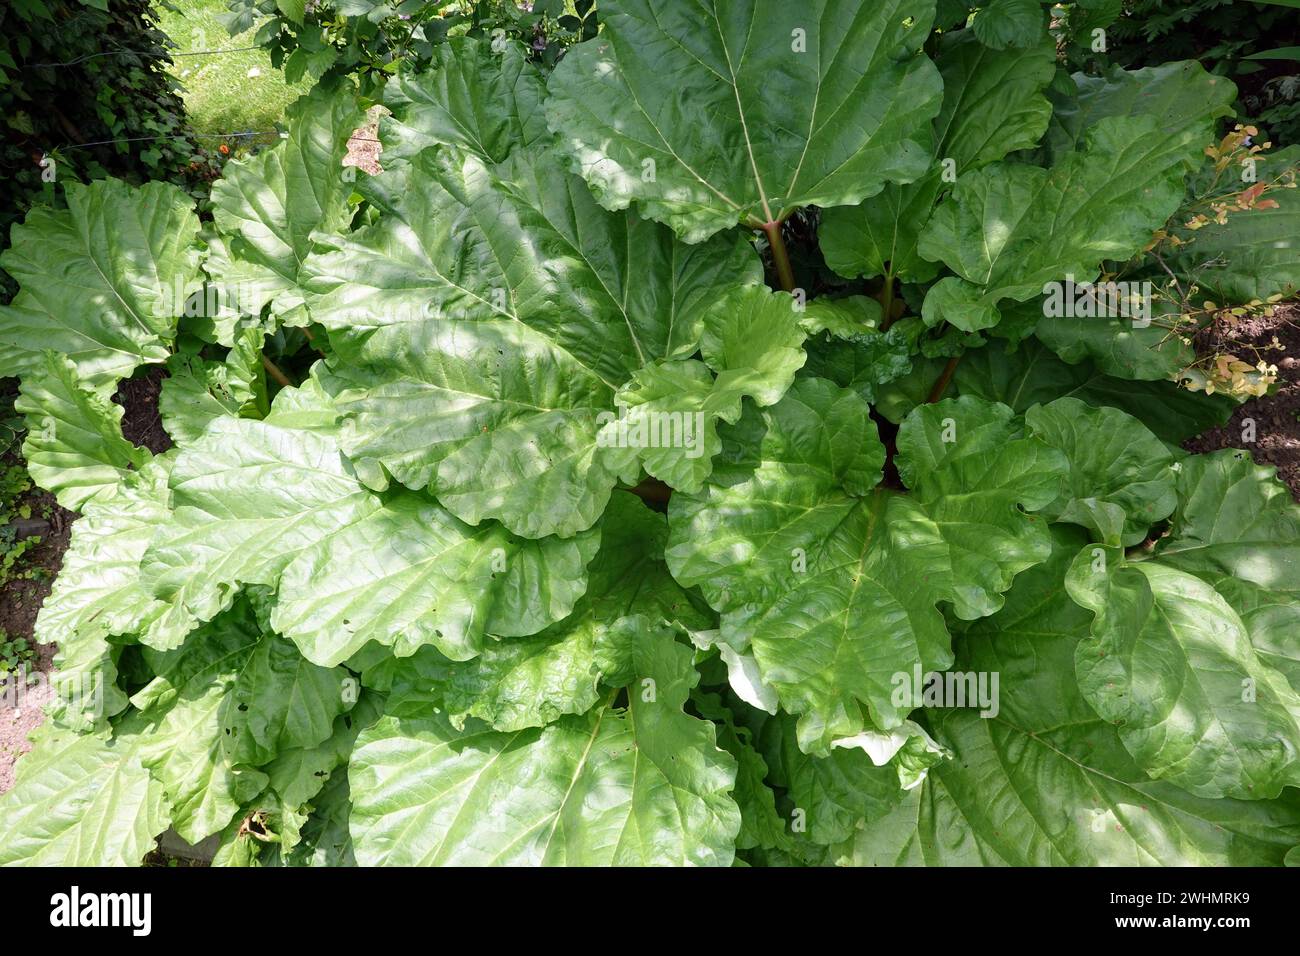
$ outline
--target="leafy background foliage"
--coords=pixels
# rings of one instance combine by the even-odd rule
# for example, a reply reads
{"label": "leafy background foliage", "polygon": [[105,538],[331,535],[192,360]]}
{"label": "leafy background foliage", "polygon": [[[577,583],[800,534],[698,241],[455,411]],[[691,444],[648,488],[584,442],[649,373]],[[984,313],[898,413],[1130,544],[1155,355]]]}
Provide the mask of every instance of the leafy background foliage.
{"label": "leafy background foliage", "polygon": [[1072,52],[1081,65],[1094,59],[1088,51],[1086,31],[1098,25],[1106,27],[1109,41],[1105,59],[1129,69],[1195,57],[1214,73],[1234,79],[1240,93],[1238,115],[1260,127],[1277,143],[1294,144],[1300,136],[1300,75],[1296,66],[1300,29],[1293,5],[1282,3],[1254,3],[1225,0],[1127,0],[1112,9],[1122,14],[1110,23],[1105,3],[1088,17],[1067,17],[1078,50]]}
{"label": "leafy background foliage", "polygon": [[229,0],[229,11],[223,18],[232,35],[258,25],[253,40],[268,50],[274,65],[282,68],[291,84],[306,75],[355,76],[365,95],[378,95],[390,77],[403,68],[421,70],[428,67],[439,47],[451,34],[506,39],[526,45],[533,59],[551,68],[572,44],[596,36],[599,19],[593,0],[541,0],[524,6],[505,0],[410,0],[394,3],[383,0]]}
{"label": "leafy background foliage", "polygon": [[[8,244],[10,227],[34,204],[59,203],[63,183],[113,176],[137,183],[152,180],[173,181],[203,196],[200,184],[216,175],[211,154],[189,134],[176,84],[165,71],[168,61],[168,38],[157,29],[148,0],[101,0],[93,3],[76,0],[20,0],[0,12],[0,106],[7,126],[0,166],[11,194],[0,208],[0,248]],[[44,182],[39,161],[46,154],[56,163],[54,182]],[[6,297],[13,293],[13,280],[0,271]],[[86,148],[70,148],[90,143],[102,144]]]}
{"label": "leafy background foliage", "polygon": [[[707,22],[639,0],[607,0],[598,32],[560,57],[547,17],[576,40],[588,30],[548,4],[500,34],[459,8],[412,46],[419,20],[351,19],[317,50],[307,8],[284,3],[264,42],[287,33],[331,75],[293,108],[287,135],[271,149],[231,161],[211,193],[211,222],[176,185],[109,180],[68,188],[67,208],[33,210],[0,261],[22,288],[0,315],[0,372],[17,375],[34,478],[82,516],[36,633],[58,645],[63,690],[0,810],[0,863],[136,863],[168,826],[190,843],[215,835],[218,864],[1279,864],[1300,845],[1299,509],[1271,472],[1237,451],[1188,456],[1177,443],[1225,417],[1233,400],[1178,387],[1193,358],[1182,309],[1166,307],[1149,330],[1124,317],[1063,322],[1043,312],[1044,281],[1156,277],[1213,288],[1227,303],[1295,294],[1295,255],[1259,239],[1257,220],[1295,222],[1289,153],[1267,155],[1268,191],[1236,190],[1241,138],[1219,140],[1236,90],[1192,61],[1073,77],[1056,65],[1042,4],[996,0],[983,9],[905,0],[875,6],[820,0],[809,18],[774,0],[698,5]],[[111,394],[121,378],[166,365],[158,408],[175,447],[155,453],[126,441]],[[898,679],[935,671],[999,677],[996,707],[898,697]],[[382,173],[344,171],[349,138],[382,85]],[[692,415],[694,444],[627,441],[629,426]],[[1231,214],[1186,227],[1225,168],[1236,199]]]}

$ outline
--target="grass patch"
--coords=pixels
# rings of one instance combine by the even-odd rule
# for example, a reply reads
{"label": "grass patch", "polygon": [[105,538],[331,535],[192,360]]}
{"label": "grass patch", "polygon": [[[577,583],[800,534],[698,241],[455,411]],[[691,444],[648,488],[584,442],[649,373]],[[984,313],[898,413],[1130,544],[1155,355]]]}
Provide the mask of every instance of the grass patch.
{"label": "grass patch", "polygon": [[[176,57],[171,73],[184,85],[183,98],[192,128],[203,136],[267,131],[283,118],[286,107],[313,86],[315,79],[306,75],[296,84],[287,83],[281,70],[272,66],[269,54],[260,48],[238,52]],[[179,53],[252,47],[257,26],[232,38],[217,17],[228,10],[224,0],[171,0],[180,12],[157,7],[155,11],[160,27],[171,37]],[[275,142],[275,135],[231,139],[231,147]],[[204,143],[214,148],[219,143],[215,139]]]}

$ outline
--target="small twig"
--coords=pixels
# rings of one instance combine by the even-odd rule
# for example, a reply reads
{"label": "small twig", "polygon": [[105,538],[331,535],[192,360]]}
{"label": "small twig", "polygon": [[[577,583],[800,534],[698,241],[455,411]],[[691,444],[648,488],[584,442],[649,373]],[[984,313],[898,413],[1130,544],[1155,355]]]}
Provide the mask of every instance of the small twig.
{"label": "small twig", "polygon": [[1180,297],[1180,305],[1186,305],[1190,301],[1187,295],[1184,291],[1177,277],[1167,265],[1156,249],[1152,248],[1151,254],[1160,266],[1169,276]]}

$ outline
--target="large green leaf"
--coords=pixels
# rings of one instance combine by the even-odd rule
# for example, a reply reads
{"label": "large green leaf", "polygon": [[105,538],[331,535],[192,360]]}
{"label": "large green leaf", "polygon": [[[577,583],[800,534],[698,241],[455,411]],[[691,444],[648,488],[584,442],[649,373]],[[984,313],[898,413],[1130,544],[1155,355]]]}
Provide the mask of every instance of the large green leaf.
{"label": "large green leaf", "polygon": [[343,359],[324,379],[346,421],[341,444],[369,485],[382,488],[390,475],[411,488],[429,487],[445,507],[470,524],[493,517],[523,536],[574,535],[595,523],[616,483],[639,478],[636,450],[599,443],[598,432],[614,415],[614,393],[649,362],[687,357],[699,347],[706,311],[738,286],[756,284],[762,272],[751,248],[731,237],[688,248],[662,226],[598,208],[581,181],[556,169],[554,157],[538,152],[519,153],[495,173],[473,156],[442,150],[426,152],[372,184],[387,213],[375,227],[331,241],[332,251],[312,258],[312,313],[327,328]]}
{"label": "large green leaf", "polygon": [[926,0],[886,0],[869,6],[847,0],[815,0],[798,6],[773,0],[700,0],[667,6],[647,0],[613,0],[601,8],[602,34],[570,51],[551,78],[547,117],[575,171],[584,176],[607,209],[623,209],[636,200],[648,216],[668,224],[686,240],[694,243],[740,222],[755,224],[782,220],[798,207],[854,204],[880,191],[886,181],[905,182],[919,177],[927,168],[926,127],[940,106],[941,82],[933,65],[919,52],[933,19],[934,5]]}
{"label": "large green leaf", "polygon": [[[228,607],[240,585],[280,586],[282,593],[271,620],[313,662],[327,666],[343,661],[371,639],[395,646],[403,655],[428,642],[460,660],[475,655],[487,633],[518,635],[534,632],[567,614],[585,587],[585,566],[599,542],[594,530],[570,540],[522,541],[494,523],[469,528],[423,495],[403,492],[381,499],[361,485],[330,433],[274,425],[275,409],[267,422],[222,417],[211,424],[201,439],[181,451],[170,476],[174,511],[143,560],[143,581],[171,606],[142,638],[157,648],[175,647],[194,626]],[[363,563],[351,559],[360,548],[368,555]]]}
{"label": "large green leaf", "polygon": [[159,649],[177,647],[192,628],[229,607],[240,585],[277,585],[280,574],[297,553],[379,509],[381,503],[355,480],[331,436],[242,419],[220,418],[213,422],[201,439],[180,450],[169,476],[174,513],[159,529],[141,564],[143,585],[169,605],[166,615],[155,622],[142,639]]}
{"label": "large green leaf", "polygon": [[[1264,207],[1229,214],[1225,224],[1211,223],[1196,231],[1182,230],[1179,235],[1189,243],[1172,251],[1166,261],[1172,269],[1214,295],[1217,300],[1232,303],[1267,299],[1275,295],[1293,297],[1300,289],[1300,258],[1295,237],[1300,234],[1300,191],[1284,188],[1271,191],[1266,198],[1276,203],[1276,208]],[[1254,182],[1240,181],[1242,172],[1229,168],[1215,196],[1279,180],[1285,170],[1300,167],[1300,146],[1295,146],[1255,158]]]}
{"label": "large green leaf", "polygon": [[1112,407],[1093,407],[1076,398],[1067,397],[1028,409],[1024,418],[1030,431],[1064,453],[1070,465],[1069,486],[1042,514],[1051,520],[1083,525],[1108,545],[1132,545],[1143,541],[1151,524],[1168,516],[1176,506],[1173,457],[1160,440],[1132,416]]}
{"label": "large green leaf", "polygon": [[63,558],[62,568],[36,620],[35,635],[38,642],[66,644],[75,636],[105,636],[129,634],[142,627],[161,606],[140,586],[139,565],[157,526],[169,516],[167,479],[173,455],[157,457],[106,497],[88,504],[81,517],[73,526],[71,540]]}
{"label": "large green leaf", "polygon": [[680,491],[697,493],[710,472],[712,459],[722,446],[716,431],[718,422],[735,423],[741,413],[743,398],[750,397],[759,407],[774,404],[784,393],[807,358],[800,347],[806,336],[800,327],[797,300],[785,293],[771,293],[759,286],[742,287],[708,311],[701,348],[704,360],[673,360],[657,363],[640,370],[615,398],[619,405],[628,408],[621,421],[607,424],[600,438],[613,437],[634,444],[647,472]]}
{"label": "large green leaf", "polygon": [[54,662],[61,679],[55,685],[61,692],[50,711],[61,724],[83,730],[124,710],[128,700],[116,686],[117,673],[113,649],[107,637],[134,634],[163,612],[164,608],[140,583],[140,561],[158,525],[169,516],[167,478],[172,455],[157,457],[126,479],[110,496],[87,503],[80,519],[73,526],[70,544],[64,554],[62,567],[35,620],[34,637],[40,643],[58,644],[59,650]]}
{"label": "large green leaf", "polygon": [[1300,511],[1269,469],[1255,467],[1242,453],[1224,452],[1184,459],[1177,468],[1178,506],[1169,532],[1153,549],[1130,560],[1108,549],[1081,553],[1068,580],[1071,596],[1097,614],[1089,638],[1078,645],[1077,665],[1081,691],[1099,714],[1120,724],[1119,735],[1137,762],[1153,776],[1165,778],[1196,794],[1254,799],[1276,796],[1282,786],[1300,781],[1300,697],[1290,680],[1299,651],[1300,595],[1292,570],[1300,550]]}
{"label": "large green leaf", "polygon": [[[212,191],[214,221],[226,240],[227,257],[209,261],[209,271],[225,295],[225,305],[236,304],[241,311],[257,316],[265,304],[274,300],[276,312],[284,313],[301,303],[301,268],[311,248],[311,234],[318,229],[331,232],[344,230],[353,216],[347,199],[354,188],[347,178],[354,173],[342,166],[350,135],[364,119],[349,88],[327,93],[319,88],[289,108],[287,137],[273,148],[227,165]],[[222,345],[234,344],[223,334]]]}
{"label": "large green leaf", "polygon": [[[1215,120],[1232,112],[1235,91],[1231,82],[1209,73],[1196,61],[1181,61],[1127,72],[1117,66],[1102,76],[1074,75],[1069,95],[1054,91],[1055,109],[1046,141],[1046,154],[1060,163],[1084,145],[1092,130],[1117,118],[1146,116],[1156,123],[1159,136],[1208,146],[1214,139]],[[1085,318],[1050,316],[1044,311],[1036,326],[1037,336],[1070,363],[1090,358],[1102,371],[1115,376],[1153,381],[1173,378],[1195,360],[1194,351],[1170,330],[1172,323],[1159,313],[1170,311],[1168,302],[1154,302],[1154,322],[1147,324],[1132,323],[1125,319],[1099,316]],[[1166,273],[1152,265],[1144,272],[1163,282]],[[1111,256],[1122,261],[1129,253]],[[1075,277],[1092,279],[1092,274]]]}
{"label": "large green leaf", "polygon": [[1228,602],[1207,582],[1155,560],[1126,562],[1120,551],[1097,548],[1081,552],[1066,578],[1071,598],[1095,613],[1090,637],[1080,642],[1075,655],[1080,692],[1101,717],[1116,724],[1120,738],[1137,763],[1152,777],[1166,779],[1201,797],[1276,798],[1283,786],[1300,784],[1300,697],[1280,675],[1257,657],[1247,628]]}
{"label": "large green leaf", "polygon": [[1236,92],[1231,81],[1208,72],[1196,60],[1184,60],[1128,71],[1117,65],[1100,75],[1073,74],[1067,96],[1055,91],[1051,123],[1045,142],[1050,155],[1058,159],[1080,145],[1087,130],[1105,118],[1145,114],[1157,119],[1164,134],[1191,131],[1203,145],[1209,145],[1214,137],[1214,120],[1232,113]]}
{"label": "large green leaf", "polygon": [[0,797],[0,865],[85,867],[138,866],[153,847],[155,838],[168,827],[168,809],[162,786],[150,777],[137,752],[143,737],[138,721],[128,727],[119,727],[112,739],[105,733],[80,735],[64,730],[40,732],[34,751],[19,761],[14,789]]}
{"label": "large green leaf", "polygon": [[1300,579],[1293,571],[1300,559],[1300,512],[1286,488],[1275,480],[1274,468],[1257,466],[1242,452],[1223,451],[1210,455],[1196,456],[1182,463],[1178,478],[1179,503],[1169,535],[1158,543],[1156,553],[1161,563],[1188,572],[1213,585],[1241,617],[1257,653],[1288,679],[1292,687],[1300,693]]}
{"label": "large green leaf", "polygon": [[435,46],[428,70],[417,74],[402,73],[385,86],[384,101],[392,115],[381,119],[384,165],[413,157],[426,148],[441,145],[457,146],[491,163],[503,162],[516,147],[525,147],[550,138],[542,106],[546,88],[541,74],[514,43],[497,52],[490,40],[457,37]]}
{"label": "large green leaf", "polygon": [[61,507],[77,511],[89,502],[112,494],[129,473],[142,467],[151,457],[147,449],[137,448],[123,437],[121,427],[123,408],[104,397],[80,386],[76,364],[63,356],[50,350],[36,358],[24,378],[14,409],[26,415],[28,430],[22,450],[34,482],[54,493]]}
{"label": "large green leaf", "polygon": [[343,687],[345,693],[344,704],[355,697],[356,701],[351,710],[335,718],[332,733],[324,742],[314,746],[292,747],[280,750],[272,761],[262,767],[269,780],[269,787],[287,807],[299,807],[309,803],[315,805],[327,783],[336,780],[346,780],[346,772],[336,773],[341,768],[345,768],[360,731],[373,724],[383,713],[385,700],[383,696],[359,688],[345,681]]}
{"label": "large green leaf", "polygon": [[963,30],[941,35],[934,56],[944,82],[944,100],[933,127],[937,164],[923,178],[906,185],[887,185],[881,193],[855,208],[836,208],[825,211],[818,237],[828,265],[844,276],[888,275],[905,281],[924,282],[936,276],[938,267],[917,253],[917,240],[945,183],[944,171],[956,176],[998,160],[1013,151],[1033,146],[1046,128],[1052,109],[1043,91],[1054,75],[1055,49],[1046,39],[1028,50],[994,51],[977,41],[972,31]]}
{"label": "large green leaf", "polygon": [[983,720],[975,710],[938,710],[925,718],[938,740],[953,750],[954,758],[933,768],[922,786],[885,819],[869,821],[841,851],[840,861],[860,865],[1277,865],[1300,837],[1300,800],[1294,790],[1275,801],[1207,800],[1146,776],[1124,749],[1115,730],[1093,712],[1075,686],[1073,667],[1076,644],[1087,633],[1089,614],[1066,596],[1062,577],[1085,538],[1079,529],[1059,529],[1051,560],[1019,576],[1001,613],[971,625],[958,642],[960,669],[1001,675],[998,716]]}
{"label": "large green leaf", "polygon": [[904,797],[895,767],[875,764],[867,753],[855,747],[835,748],[825,757],[810,756],[799,749],[794,719],[781,715],[763,723],[760,739],[772,782],[787,791],[794,820],[813,842],[826,845],[836,844],[848,839],[863,819],[875,819],[884,815]]}
{"label": "large green leaf", "polygon": [[1245,452],[1224,450],[1212,454],[1195,456],[1182,463],[1178,479],[1179,504],[1168,536],[1160,541],[1156,553],[1162,562],[1211,579],[1232,576],[1272,592],[1300,595],[1300,585],[1294,570],[1300,563],[1300,509],[1276,477],[1275,468],[1256,466]]}
{"label": "large green leaf", "polygon": [[982,3],[971,24],[971,29],[981,43],[998,50],[1031,46],[1045,35],[1045,14],[1040,0],[988,0]]}
{"label": "large green leaf", "polygon": [[732,795],[741,813],[741,827],[735,843],[738,850],[784,847],[789,841],[784,820],[778,812],[775,794],[768,783],[769,771],[768,764],[756,748],[755,731],[739,722],[736,715],[720,695],[697,690],[691,698],[700,715],[715,722],[718,744],[735,758],[737,766],[736,782]]}
{"label": "large green leaf", "polygon": [[[1133,321],[1129,317],[1097,316],[1041,315],[1034,329],[1036,337],[1070,364],[1088,360],[1104,373],[1121,378],[1149,381],[1176,381],[1182,372],[1197,360],[1196,350],[1176,330],[1180,320],[1174,304],[1152,289],[1151,320]],[[1072,292],[1067,285],[1064,297],[1103,302],[1109,293],[1097,294]],[[1090,302],[1084,310],[1092,311]]]}
{"label": "large green leaf", "polygon": [[683,865],[730,865],[741,816],[729,793],[737,776],[734,759],[717,747],[713,725],[681,711],[696,680],[689,650],[663,632],[634,645],[626,708],[613,706],[614,694],[582,716],[568,716],[544,728],[502,734],[472,720],[459,732],[444,715],[412,720],[387,716],[360,735],[349,773],[353,805],[350,824],[357,860],[363,865]]}
{"label": "large green leaf", "polygon": [[[894,675],[945,668],[951,661],[948,634],[936,605],[950,601],[959,616],[971,619],[995,611],[1013,575],[1047,556],[1045,523],[1017,509],[1043,507],[1056,498],[1066,467],[1061,455],[1035,439],[1016,439],[1008,410],[977,402],[927,412],[905,422],[898,443],[909,459],[917,494],[911,497],[876,486],[885,454],[862,399],[823,380],[799,380],[780,404],[740,420],[701,495],[674,495],[670,508],[669,565],[680,584],[698,585],[722,617],[723,638],[751,644],[764,682],[774,688],[784,709],[800,715],[799,742],[806,751],[826,753],[833,742],[865,730],[864,707],[875,727],[892,730],[912,708],[894,698]],[[921,449],[944,445],[942,433],[955,416],[957,444],[923,459]],[[992,430],[967,432],[966,423],[995,418]]]}
{"label": "large green leaf", "polygon": [[292,643],[276,635],[264,635],[236,673],[234,683],[221,705],[222,740],[226,757],[232,764],[258,766],[269,763],[285,750],[315,748],[332,735],[336,718],[352,706],[346,691],[349,678],[346,669],[321,667],[306,660]]}
{"label": "large green leaf", "polygon": [[[592,530],[572,539],[522,540],[494,522],[469,527],[422,494],[400,493],[321,536],[285,567],[279,582],[282,593],[271,619],[276,629],[296,642],[307,658],[323,664],[341,663],[372,639],[393,646],[395,654],[408,655],[427,643],[456,660],[472,659],[484,647],[488,634],[519,636],[533,633],[568,614],[586,587],[585,567],[597,548],[600,535]],[[362,564],[351,559],[357,553],[368,556]]]}
{"label": "large green leaf", "polygon": [[[140,759],[162,786],[172,810],[172,823],[178,834],[193,844],[226,827],[243,804],[257,796],[266,785],[266,775],[253,770],[239,770],[227,759],[225,738],[232,723],[225,715],[230,694],[235,690],[243,668],[264,638],[251,606],[243,600],[198,631],[181,648],[164,653],[150,652],[149,662],[157,676],[130,698],[146,725],[139,746]],[[287,701],[268,702],[268,707],[284,707]]]}
{"label": "large green leaf", "polygon": [[351,807],[347,776],[340,774],[331,777],[322,792],[313,802],[313,813],[301,830],[302,841],[292,852],[287,861],[290,866],[355,866],[348,823]]}
{"label": "large green leaf", "polygon": [[[911,372],[914,364],[913,351],[916,339],[911,334],[911,323],[897,322],[883,334],[871,328],[851,333],[846,337],[838,330],[825,332],[804,342],[808,358],[803,371],[807,374],[829,380],[843,387],[852,389],[866,401],[876,403],[879,387],[895,381]],[[809,314],[821,300],[809,304]],[[873,299],[865,299],[875,305],[877,312],[880,304]]]}
{"label": "large green leaf", "polygon": [[1047,169],[1024,164],[996,163],[961,177],[950,197],[938,207],[923,232],[918,248],[924,257],[942,261],[962,278],[942,281],[935,289],[960,282],[963,293],[946,297],[949,308],[926,312],[927,324],[945,320],[969,331],[996,323],[998,301],[1009,298],[1020,302],[1040,295],[1046,282],[1089,281],[1097,277],[1103,259],[1125,259],[1141,249],[1183,201],[1183,177],[1204,146],[1194,131],[1164,132],[1152,116],[1105,118],[1089,129],[1084,146]]}
{"label": "large green leaf", "polygon": [[227,415],[260,418],[268,412],[265,376],[261,360],[264,329],[249,327],[235,332],[234,345],[224,362],[209,361],[192,354],[177,353],[168,360],[168,377],[163,381],[159,398],[159,412],[165,429],[174,442],[189,442],[198,438],[213,419]]}
{"label": "large green leaf", "polygon": [[1113,406],[1136,418],[1166,443],[1177,444],[1201,432],[1224,423],[1237,405],[1225,395],[1208,396],[1191,392],[1167,381],[1135,381],[1103,374],[1087,360],[1074,365],[1064,362],[1050,349],[1031,338],[1013,350],[998,342],[965,353],[954,377],[957,392],[1009,405],[1017,412],[1064,397],[1076,398],[1094,407]]}
{"label": "large green leaf", "polygon": [[944,81],[944,102],[934,124],[939,158],[952,160],[957,175],[1002,159],[1010,153],[1035,146],[1047,126],[1053,110],[1044,92],[1054,77],[1055,47],[1045,37],[1023,49],[998,52],[976,42],[969,30],[941,35],[936,50],[936,61]]}
{"label": "large green leaf", "polygon": [[1057,498],[1066,469],[1065,457],[1040,439],[1018,435],[1007,408],[967,397],[920,406],[907,416],[897,436],[899,473],[933,520],[946,543],[952,574],[952,600],[957,617],[968,620],[996,612],[1013,576],[1047,557],[1047,536],[1042,519],[1021,513],[1046,508]]}
{"label": "large green leaf", "polygon": [[488,642],[473,661],[452,662],[427,648],[387,679],[396,698],[403,683],[436,700],[458,727],[467,716],[477,718],[504,732],[548,724],[565,714],[583,714],[598,702],[601,680],[620,665],[618,649],[670,622],[688,627],[711,627],[712,619],[670,575],[661,560],[667,523],[630,494],[619,492],[610,500],[600,550],[589,566],[589,586],[571,614],[535,636]]}
{"label": "large green leaf", "polygon": [[100,392],[111,392],[116,379],[129,375],[138,365],[165,361],[187,295],[197,286],[199,254],[196,241],[199,226],[191,198],[176,186],[156,181],[135,189],[116,179],[103,179],[86,186],[71,181],[64,186],[67,210],[35,205],[23,224],[12,227],[12,244],[0,257],[0,264],[21,286],[11,306],[0,307],[0,355],[5,375],[40,375],[48,348],[64,354],[75,364],[80,381]]}
{"label": "large green leaf", "polygon": [[836,272],[847,277],[884,275],[892,279],[919,283],[929,281],[937,275],[939,266],[918,254],[917,245],[921,231],[928,219],[944,186],[938,169],[907,185],[889,184],[877,195],[854,207],[837,207],[825,211],[819,233],[820,245],[829,266]]}

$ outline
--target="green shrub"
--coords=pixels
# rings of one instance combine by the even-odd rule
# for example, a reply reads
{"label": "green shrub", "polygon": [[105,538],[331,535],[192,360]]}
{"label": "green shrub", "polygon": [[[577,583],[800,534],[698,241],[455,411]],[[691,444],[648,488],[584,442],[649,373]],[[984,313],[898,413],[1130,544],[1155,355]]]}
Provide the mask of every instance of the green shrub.
{"label": "green shrub", "polygon": [[[7,244],[11,225],[36,204],[61,204],[63,184],[114,176],[133,182],[168,180],[194,190],[195,197],[207,191],[199,186],[216,174],[208,152],[188,135],[183,108],[172,78],[166,73],[168,40],[154,25],[149,0],[15,0],[0,7],[0,112],[8,126],[0,151],[0,175],[6,180],[5,199],[0,208],[0,250]],[[12,282],[0,271],[3,299],[13,292]]]}
{"label": "green shrub", "polygon": [[[1075,4],[1070,12],[1072,50],[1078,62],[1102,68],[1113,63],[1131,70],[1175,60],[1196,59],[1214,74],[1233,79],[1240,91],[1238,115],[1242,122],[1257,125],[1273,143],[1300,144],[1300,18],[1293,4],[1280,2],[1246,2],[1242,0],[1125,0],[1121,3]],[[1107,50],[1100,56],[1089,53],[1089,30],[1096,25],[1107,29]]]}
{"label": "green shrub", "polygon": [[428,67],[436,48],[451,36],[498,37],[497,42],[518,41],[529,49],[530,57],[546,67],[553,66],[570,44],[596,36],[599,20],[592,0],[537,0],[528,9],[512,0],[407,0],[398,3],[376,0],[229,0],[230,14],[225,19],[231,34],[250,29],[259,19],[266,18],[255,35],[255,41],[270,51],[274,65],[282,67],[291,83],[308,74],[357,77],[364,95],[377,97],[390,76],[404,68],[419,70]]}

